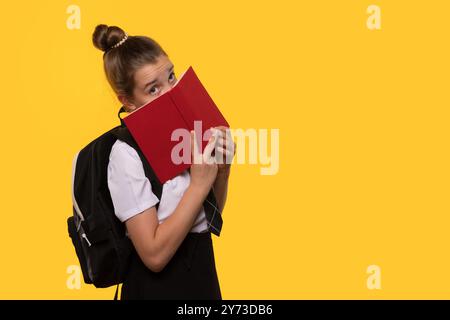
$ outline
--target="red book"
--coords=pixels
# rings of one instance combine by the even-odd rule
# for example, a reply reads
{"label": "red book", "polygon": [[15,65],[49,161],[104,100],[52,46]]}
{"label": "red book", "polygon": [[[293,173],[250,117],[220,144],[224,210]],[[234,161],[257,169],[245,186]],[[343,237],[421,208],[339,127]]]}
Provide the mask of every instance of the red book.
{"label": "red book", "polygon": [[[209,128],[219,126],[229,127],[229,125],[191,67],[189,67],[181,76],[173,88],[154,100],[130,113],[122,119],[162,184],[173,178],[191,166],[189,152],[189,160],[178,164],[179,160],[173,161],[173,150],[179,150],[182,140],[187,141],[190,150],[190,140],[179,136],[172,136],[175,130],[182,129],[190,135],[190,131],[194,129],[194,121],[201,121],[201,130],[198,122],[195,129],[198,140],[202,139],[201,151],[203,151],[210,136]],[[181,156],[185,153],[179,152]]]}

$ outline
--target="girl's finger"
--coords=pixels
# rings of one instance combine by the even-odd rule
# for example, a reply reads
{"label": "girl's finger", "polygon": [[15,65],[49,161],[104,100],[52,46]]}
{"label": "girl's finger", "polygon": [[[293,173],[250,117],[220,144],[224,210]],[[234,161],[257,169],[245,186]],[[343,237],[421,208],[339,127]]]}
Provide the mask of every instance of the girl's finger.
{"label": "girl's finger", "polygon": [[222,137],[220,138],[225,137],[225,133],[222,131],[218,129],[213,128],[213,132],[212,130],[213,136],[214,134],[217,138]]}
{"label": "girl's finger", "polygon": [[228,154],[232,155],[234,154],[233,150],[228,149],[221,147],[217,147],[216,150],[217,151],[220,153],[224,154]]}
{"label": "girl's finger", "polygon": [[217,150],[220,153],[225,154],[229,154],[229,155],[233,154],[232,151],[221,147],[217,147],[216,151]]}
{"label": "girl's finger", "polygon": [[224,139],[224,141],[226,149],[233,150],[235,146],[235,145],[234,141],[230,138],[231,139]]}
{"label": "girl's finger", "polygon": [[227,131],[228,128],[224,126],[216,126],[218,127],[214,127],[214,129],[219,130],[223,132]]}
{"label": "girl's finger", "polygon": [[192,130],[191,133],[191,144],[192,148],[191,149],[193,153],[193,162],[196,164],[201,163],[201,155],[199,151],[196,135],[195,130]]}
{"label": "girl's finger", "polygon": [[214,160],[212,157],[212,152],[214,149],[216,145],[216,141],[215,136],[211,136],[211,137],[208,143],[203,152],[203,161],[204,161],[209,164],[211,164]]}
{"label": "girl's finger", "polygon": [[232,140],[231,130],[228,128],[227,128],[224,133],[226,137],[226,139]]}
{"label": "girl's finger", "polygon": [[224,155],[225,157],[225,163],[227,164],[231,163],[234,155],[235,154],[230,151],[220,147],[217,147],[217,149],[218,153],[223,160]]}
{"label": "girl's finger", "polygon": [[224,147],[226,146],[226,142],[224,138],[223,137],[219,137],[217,142],[218,144],[219,145]]}
{"label": "girl's finger", "polygon": [[217,147],[227,151],[228,152],[234,155],[235,151],[235,145],[234,141],[227,141],[223,139],[219,139],[218,144],[217,142]]}

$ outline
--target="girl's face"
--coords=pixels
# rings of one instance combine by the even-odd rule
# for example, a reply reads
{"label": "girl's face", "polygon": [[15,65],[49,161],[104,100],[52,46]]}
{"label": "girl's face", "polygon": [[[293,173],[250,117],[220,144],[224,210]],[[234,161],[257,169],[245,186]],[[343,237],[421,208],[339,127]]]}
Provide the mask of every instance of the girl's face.
{"label": "girl's face", "polygon": [[161,55],[155,64],[149,64],[145,65],[136,71],[134,76],[135,84],[133,92],[133,101],[119,97],[120,101],[124,104],[128,112],[134,111],[135,110],[150,102],[171,89],[175,85],[177,81],[174,70],[174,66],[168,57]]}

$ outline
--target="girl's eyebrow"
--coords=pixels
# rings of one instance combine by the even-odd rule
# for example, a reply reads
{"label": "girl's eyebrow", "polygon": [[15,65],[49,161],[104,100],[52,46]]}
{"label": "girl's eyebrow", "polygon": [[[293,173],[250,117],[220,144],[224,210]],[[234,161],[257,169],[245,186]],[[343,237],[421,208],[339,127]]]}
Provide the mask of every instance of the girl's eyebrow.
{"label": "girl's eyebrow", "polygon": [[[156,82],[157,82],[158,79],[155,79],[149,82],[144,86],[144,91],[147,87],[148,86]],[[167,70],[168,74],[169,73],[174,69],[174,65],[172,64]]]}

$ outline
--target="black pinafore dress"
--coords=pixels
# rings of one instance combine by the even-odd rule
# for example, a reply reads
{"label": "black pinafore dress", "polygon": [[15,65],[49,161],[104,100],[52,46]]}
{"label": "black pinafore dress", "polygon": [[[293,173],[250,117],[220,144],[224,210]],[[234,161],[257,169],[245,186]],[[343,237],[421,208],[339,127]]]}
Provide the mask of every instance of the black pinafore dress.
{"label": "black pinafore dress", "polygon": [[162,271],[158,272],[154,272],[147,268],[142,261],[135,250],[132,255],[130,266],[122,286],[121,295],[121,300],[139,300],[143,299],[162,300],[190,300],[194,299],[211,300],[222,300],[220,287],[216,270],[214,253],[212,241],[211,231],[200,233],[189,232],[171,259]]}

